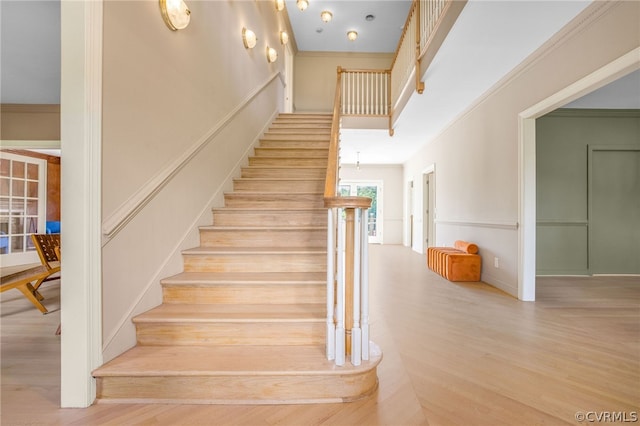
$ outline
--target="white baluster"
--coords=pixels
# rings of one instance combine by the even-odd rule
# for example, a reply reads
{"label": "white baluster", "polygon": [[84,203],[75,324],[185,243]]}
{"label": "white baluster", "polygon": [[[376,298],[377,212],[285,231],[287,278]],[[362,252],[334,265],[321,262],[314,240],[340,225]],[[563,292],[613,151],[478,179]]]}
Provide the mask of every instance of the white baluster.
{"label": "white baluster", "polygon": [[362,217],[361,224],[362,228],[361,237],[361,261],[360,265],[362,269],[361,272],[361,320],[362,346],[362,360],[369,360],[369,293],[368,270],[368,209],[362,209],[361,212]]}
{"label": "white baluster", "polygon": [[331,360],[335,359],[335,323],[334,319],[335,299],[334,295],[335,269],[335,258],[336,254],[335,245],[335,234],[336,230],[334,220],[334,209],[328,209],[327,236],[327,313],[326,324],[327,328],[326,333],[326,351],[327,359]]}
{"label": "white baluster", "polygon": [[361,234],[362,226],[361,209],[356,209],[354,229],[354,263],[353,267],[354,271],[353,282],[353,317],[354,321],[352,329],[351,363],[355,366],[361,365],[361,357],[362,339],[360,325],[360,290],[361,284],[360,280],[361,264]]}
{"label": "white baluster", "polygon": [[336,315],[335,350],[335,361],[336,365],[344,365],[346,349],[345,346],[345,313],[344,300],[345,296],[344,259],[345,234],[344,232],[343,209],[337,209],[338,237],[337,235],[338,242],[337,246],[338,256],[337,268]]}

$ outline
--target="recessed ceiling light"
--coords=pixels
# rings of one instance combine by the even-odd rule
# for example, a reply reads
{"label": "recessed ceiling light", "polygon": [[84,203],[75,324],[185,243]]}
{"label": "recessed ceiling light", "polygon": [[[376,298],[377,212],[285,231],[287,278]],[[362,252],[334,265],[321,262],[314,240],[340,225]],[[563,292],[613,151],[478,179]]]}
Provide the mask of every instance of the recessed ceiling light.
{"label": "recessed ceiling light", "polygon": [[371,14],[367,14],[369,15],[366,15],[365,20],[367,21],[371,21],[375,20],[375,15]]}
{"label": "recessed ceiling light", "polygon": [[319,34],[323,32],[323,28],[319,27],[316,29],[317,34],[318,33]]}
{"label": "recessed ceiling light", "polygon": [[351,41],[355,41],[357,39],[358,33],[356,31],[352,30],[347,33],[348,40],[349,39]]}
{"label": "recessed ceiling light", "polygon": [[332,19],[332,14],[330,11],[326,10],[321,12],[321,18],[323,22],[327,23],[331,21]]}

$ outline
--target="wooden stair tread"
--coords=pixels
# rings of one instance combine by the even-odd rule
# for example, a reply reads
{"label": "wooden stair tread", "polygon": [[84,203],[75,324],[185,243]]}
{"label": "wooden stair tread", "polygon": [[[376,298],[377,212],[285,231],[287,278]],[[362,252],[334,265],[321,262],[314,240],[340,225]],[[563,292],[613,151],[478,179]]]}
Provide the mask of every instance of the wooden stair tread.
{"label": "wooden stair tread", "polygon": [[292,247],[195,247],[193,248],[187,249],[182,252],[184,254],[211,254],[232,253],[236,254],[240,253],[245,254],[289,254],[326,253],[326,249],[317,247],[300,248]]}
{"label": "wooden stair tread", "polygon": [[161,280],[162,284],[173,285],[203,285],[221,283],[231,283],[240,285],[245,284],[295,284],[299,283],[318,284],[326,284],[326,274],[319,272],[183,272]]}
{"label": "wooden stair tread", "polygon": [[309,208],[301,207],[290,208],[272,207],[257,208],[253,207],[218,207],[211,209],[214,211],[241,213],[246,213],[258,211],[271,212],[273,213],[278,212],[288,213],[293,212],[321,212],[326,213],[327,209],[321,208],[307,207]]}
{"label": "wooden stair tread", "polygon": [[205,323],[212,322],[320,322],[326,321],[326,306],[322,304],[256,304],[252,305],[222,304],[162,304],[133,318],[133,323],[158,322],[168,323],[175,322]]}
{"label": "wooden stair tread", "polygon": [[375,367],[381,361],[382,355],[378,347],[372,343],[370,360],[362,362],[361,366],[354,366],[347,362],[342,366],[336,366],[334,362],[326,359],[324,345],[294,346],[136,346],[92,372],[94,377],[127,376],[135,377],[150,376],[241,375],[297,375],[302,372],[312,375],[340,375],[357,374]]}
{"label": "wooden stair tread", "polygon": [[199,230],[211,231],[218,230],[231,231],[235,230],[242,231],[271,231],[275,232],[294,231],[298,230],[302,231],[317,230],[326,230],[326,226],[310,226],[306,225],[294,226],[280,226],[276,227],[270,226],[234,226],[212,225],[199,226]]}

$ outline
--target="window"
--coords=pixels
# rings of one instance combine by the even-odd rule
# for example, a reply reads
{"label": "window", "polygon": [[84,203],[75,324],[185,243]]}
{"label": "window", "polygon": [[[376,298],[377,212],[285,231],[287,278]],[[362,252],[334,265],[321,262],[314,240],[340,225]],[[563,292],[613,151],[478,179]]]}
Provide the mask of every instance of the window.
{"label": "window", "polygon": [[372,203],[368,213],[368,222],[367,226],[370,243],[382,243],[382,211],[381,207],[382,201],[382,182],[374,181],[361,182],[351,181],[341,181],[339,187],[339,192],[340,196],[360,196],[372,198]]}
{"label": "window", "polygon": [[28,263],[38,260],[30,235],[44,229],[46,205],[46,161],[3,152],[0,161],[0,253],[4,265],[8,266],[12,264]]}

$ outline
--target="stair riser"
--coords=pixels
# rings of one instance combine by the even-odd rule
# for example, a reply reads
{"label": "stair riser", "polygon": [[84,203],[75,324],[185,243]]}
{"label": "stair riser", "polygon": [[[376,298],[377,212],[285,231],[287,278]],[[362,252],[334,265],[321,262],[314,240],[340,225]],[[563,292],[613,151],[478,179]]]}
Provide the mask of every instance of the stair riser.
{"label": "stair riser", "polygon": [[271,128],[276,129],[284,127],[293,128],[307,128],[332,129],[332,122],[329,118],[328,120],[322,119],[306,121],[302,122],[297,120],[290,120],[278,119],[272,124]]}
{"label": "stair riser", "polygon": [[285,125],[275,125],[270,128],[265,134],[294,134],[307,136],[308,135],[322,135],[326,137],[330,136],[331,130],[331,126],[319,127],[314,127],[307,125],[296,125],[289,124]]}
{"label": "stair riser", "polygon": [[296,375],[250,374],[237,376],[223,375],[195,376],[109,377],[97,378],[97,395],[101,402],[178,403],[203,404],[258,403],[276,403],[345,402],[359,399],[369,395],[377,389],[377,381],[376,368],[357,374],[347,374],[321,375],[300,373]]}
{"label": "stair riser", "polygon": [[306,192],[320,192],[324,191],[324,179],[308,180],[303,181],[283,180],[273,180],[264,179],[251,181],[241,180],[234,181],[234,191],[267,192],[289,192],[293,193]]}
{"label": "stair riser", "polygon": [[250,166],[266,166],[287,167],[310,166],[327,168],[327,158],[298,158],[276,157],[249,157],[248,161]]}
{"label": "stair riser", "polygon": [[313,168],[280,168],[272,166],[261,168],[243,168],[240,175],[244,178],[325,178],[326,174],[326,166],[322,166]]}
{"label": "stair riser", "polygon": [[248,226],[254,224],[260,224],[267,227],[298,226],[298,225],[315,226],[326,226],[327,222],[327,215],[326,211],[287,211],[267,212],[258,210],[245,212],[233,211],[226,211],[222,209],[213,211],[213,224],[220,226]]}
{"label": "stair riser", "polygon": [[326,229],[316,229],[288,230],[273,228],[275,229],[257,230],[240,230],[200,229],[200,243],[202,247],[294,247],[298,248],[311,247],[326,247],[327,239],[327,233]]}
{"label": "stair riser", "polygon": [[326,303],[326,287],[325,283],[317,284],[253,284],[231,283],[229,284],[214,284],[206,286],[198,285],[199,286],[181,285],[176,286],[168,285],[163,285],[163,303],[190,304],[280,304],[313,303]]}
{"label": "stair riser", "polygon": [[318,322],[280,323],[248,322],[192,323],[152,323],[136,324],[137,336],[137,341],[139,345],[162,346],[170,345],[175,346],[195,345],[200,346],[235,345],[259,345],[263,346],[276,345],[316,345],[324,343],[325,339],[326,325],[324,321],[316,321]]}
{"label": "stair riser", "polygon": [[281,209],[286,208],[324,208],[324,202],[322,197],[313,197],[303,196],[295,197],[295,195],[288,198],[272,196],[271,198],[266,195],[255,196],[247,194],[247,196],[241,193],[235,193],[233,194],[225,194],[225,203],[227,207],[240,208],[238,207],[261,208],[277,208]]}
{"label": "stair riser", "polygon": [[328,148],[270,148],[258,147],[254,149],[256,156],[265,157],[281,157],[304,158],[308,157],[311,158],[326,158],[328,155]]}
{"label": "stair riser", "polygon": [[260,148],[306,148],[329,149],[329,141],[288,141],[270,140],[260,139]]}
{"label": "stair riser", "polygon": [[306,272],[326,272],[326,254],[318,254],[314,253],[304,254],[282,254],[278,253],[272,254],[210,254],[184,255],[184,266],[185,272]]}
{"label": "stair riser", "polygon": [[259,139],[264,140],[273,140],[296,141],[320,141],[329,142],[330,138],[330,134],[307,134],[285,133],[266,133]]}
{"label": "stair riser", "polygon": [[291,122],[287,123],[275,122],[270,126],[269,132],[296,131],[304,130],[305,132],[310,131],[316,131],[319,133],[330,133],[332,126],[330,122],[322,123],[293,123]]}

